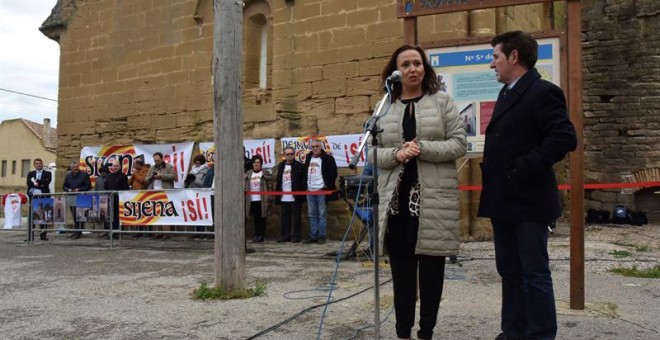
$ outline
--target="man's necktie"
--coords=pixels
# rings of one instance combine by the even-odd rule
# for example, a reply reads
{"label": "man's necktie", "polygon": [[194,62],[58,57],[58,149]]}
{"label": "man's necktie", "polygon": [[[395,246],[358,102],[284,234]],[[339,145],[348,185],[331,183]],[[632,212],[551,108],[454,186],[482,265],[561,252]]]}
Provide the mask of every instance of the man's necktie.
{"label": "man's necktie", "polygon": [[510,88],[507,86],[504,91],[503,94],[503,98],[507,98],[506,97],[509,93],[510,92]]}

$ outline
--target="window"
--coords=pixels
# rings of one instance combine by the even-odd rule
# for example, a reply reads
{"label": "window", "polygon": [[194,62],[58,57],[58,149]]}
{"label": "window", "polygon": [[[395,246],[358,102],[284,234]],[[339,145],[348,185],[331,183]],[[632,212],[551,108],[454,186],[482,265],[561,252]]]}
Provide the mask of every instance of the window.
{"label": "window", "polygon": [[271,11],[268,2],[264,0],[252,1],[244,7],[243,16],[243,64],[243,80],[246,89],[268,90],[268,74],[270,73],[272,49],[268,42],[271,38],[272,27],[270,15]]}
{"label": "window", "polygon": [[23,159],[22,162],[22,168],[21,177],[27,177],[28,173],[29,173],[31,165],[30,159]]}
{"label": "window", "polygon": [[6,160],[2,160],[1,171],[1,177],[6,177],[7,175],[7,162]]}
{"label": "window", "polygon": [[16,167],[17,163],[14,159],[12,162],[12,175],[15,175],[16,173]]}

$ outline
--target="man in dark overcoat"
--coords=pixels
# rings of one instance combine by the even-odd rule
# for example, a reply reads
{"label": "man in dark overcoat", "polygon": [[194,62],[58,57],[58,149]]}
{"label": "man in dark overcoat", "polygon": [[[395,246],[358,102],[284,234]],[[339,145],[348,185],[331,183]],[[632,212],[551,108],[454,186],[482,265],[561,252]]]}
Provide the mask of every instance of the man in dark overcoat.
{"label": "man in dark overcoat", "polygon": [[549,223],[561,215],[559,196],[553,165],[563,159],[568,152],[576,148],[577,142],[575,130],[568,117],[565,99],[562,90],[551,82],[542,79],[535,66],[538,56],[538,44],[529,34],[519,31],[502,33],[491,40],[491,44],[494,48],[493,57],[490,67],[495,70],[497,80],[505,84],[499,94],[492,117],[486,131],[482,168],[482,189],[478,216],[490,218],[493,228],[497,270],[502,279],[501,334],[495,339],[554,339],[557,331],[555,302],[547,248]]}

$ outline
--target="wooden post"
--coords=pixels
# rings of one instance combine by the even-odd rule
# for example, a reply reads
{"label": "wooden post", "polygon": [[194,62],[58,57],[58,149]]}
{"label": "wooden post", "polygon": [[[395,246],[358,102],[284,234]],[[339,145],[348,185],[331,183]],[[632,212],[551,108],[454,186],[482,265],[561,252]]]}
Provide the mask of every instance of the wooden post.
{"label": "wooden post", "polygon": [[570,309],[583,310],[585,305],[584,296],[585,289],[584,266],[584,155],[583,132],[582,84],[581,17],[581,5],[579,0],[569,0],[567,4],[567,19],[568,75],[568,88],[569,92],[568,105],[571,120],[576,130],[578,142],[576,150],[570,154],[569,164],[571,189],[570,190],[570,220],[571,224],[570,235]]}
{"label": "wooden post", "polygon": [[404,27],[403,25],[404,33],[404,43],[410,45],[414,46],[418,43],[417,34],[417,17],[408,17],[404,19]]}
{"label": "wooden post", "polygon": [[234,0],[214,0],[214,48],[213,71],[214,101],[214,137],[216,161],[214,168],[215,190],[214,214],[215,234],[215,285],[229,289],[244,288],[245,274],[245,226],[243,174],[242,129],[241,84],[242,22],[243,2]]}

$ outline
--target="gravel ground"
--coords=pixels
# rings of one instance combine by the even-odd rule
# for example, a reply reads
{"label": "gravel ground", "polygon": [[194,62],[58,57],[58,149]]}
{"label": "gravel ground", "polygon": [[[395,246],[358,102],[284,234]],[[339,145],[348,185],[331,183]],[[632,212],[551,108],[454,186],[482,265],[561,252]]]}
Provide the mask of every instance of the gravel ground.
{"label": "gravel ground", "polygon": [[[110,248],[109,242],[89,235],[74,241],[63,235],[51,235],[51,241],[25,245],[22,233],[0,231],[0,339],[247,339],[256,335],[260,339],[327,339],[374,339],[373,328],[359,329],[373,323],[374,298],[373,287],[373,264],[364,256],[341,262],[335,278],[335,262],[333,257],[323,255],[339,248],[339,242],[314,245],[268,242],[249,245],[257,251],[247,256],[247,284],[252,287],[256,281],[268,282],[267,295],[244,300],[202,302],[191,299],[191,292],[203,282],[213,282],[213,242],[177,238],[165,241],[143,240],[124,240],[121,247]],[[657,321],[660,314],[660,279],[624,278],[608,271],[616,266],[650,268],[659,263],[660,245],[660,226],[626,227],[601,225],[587,227],[585,234],[586,309],[570,310],[569,232],[566,226],[559,226],[549,241],[558,310],[559,339],[660,339],[660,328]],[[445,289],[435,339],[493,339],[499,332],[500,284],[495,268],[492,242],[463,243],[459,264],[447,265]],[[383,261],[380,275],[381,317],[385,319],[380,330],[382,339],[395,339],[389,266]],[[320,336],[319,327],[333,276],[336,282],[332,296],[335,302],[327,306]],[[616,257],[613,251],[629,251],[631,256]]]}

